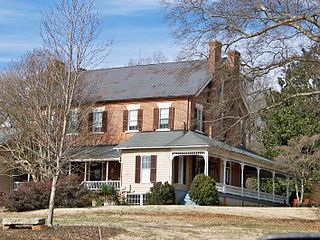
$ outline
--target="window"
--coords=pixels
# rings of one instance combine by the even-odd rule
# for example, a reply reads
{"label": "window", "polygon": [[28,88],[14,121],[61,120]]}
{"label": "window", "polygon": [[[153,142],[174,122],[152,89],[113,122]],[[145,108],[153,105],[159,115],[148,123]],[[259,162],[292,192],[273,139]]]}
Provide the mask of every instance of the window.
{"label": "window", "polygon": [[72,109],[70,113],[68,124],[68,132],[71,133],[77,133],[78,131],[79,124],[78,121],[78,109]]}
{"label": "window", "polygon": [[168,129],[169,127],[169,108],[160,108],[159,111],[159,129]]}
{"label": "window", "polygon": [[128,113],[128,130],[137,130],[138,128],[138,110],[129,110]]}
{"label": "window", "polygon": [[198,105],[197,103],[196,108],[196,130],[202,132],[203,132],[203,107],[202,105]]}
{"label": "window", "polygon": [[103,111],[97,110],[93,112],[93,126],[92,131],[95,132],[102,132],[103,120]]}
{"label": "window", "polygon": [[151,166],[151,156],[141,156],[141,183],[150,183]]}

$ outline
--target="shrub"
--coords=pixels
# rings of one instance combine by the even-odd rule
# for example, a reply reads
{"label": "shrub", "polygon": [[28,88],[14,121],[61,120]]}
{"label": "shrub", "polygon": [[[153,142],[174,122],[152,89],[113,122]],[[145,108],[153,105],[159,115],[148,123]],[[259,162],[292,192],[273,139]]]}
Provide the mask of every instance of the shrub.
{"label": "shrub", "polygon": [[166,205],[175,204],[175,195],[174,188],[167,182],[166,181],[163,185],[162,182],[156,182],[147,194],[146,199],[146,204],[153,205]]}
{"label": "shrub", "polygon": [[[51,180],[47,179],[40,182],[26,182],[20,186],[17,190],[5,197],[4,202],[4,207],[11,211],[27,211],[31,210],[44,209],[48,207],[51,189]],[[62,176],[59,180],[57,186],[55,202],[55,207],[82,207],[91,205],[91,192],[83,186],[79,184],[82,182],[78,176]]]}
{"label": "shrub", "polygon": [[112,186],[105,184],[103,184],[101,188],[101,193],[104,197],[107,202],[111,204],[119,204],[119,195],[115,188]]}
{"label": "shrub", "polygon": [[218,205],[219,203],[218,192],[216,188],[215,182],[211,177],[207,176],[204,174],[198,174],[200,175],[196,175],[192,183],[189,191],[189,195],[191,199],[192,200],[198,205]]}

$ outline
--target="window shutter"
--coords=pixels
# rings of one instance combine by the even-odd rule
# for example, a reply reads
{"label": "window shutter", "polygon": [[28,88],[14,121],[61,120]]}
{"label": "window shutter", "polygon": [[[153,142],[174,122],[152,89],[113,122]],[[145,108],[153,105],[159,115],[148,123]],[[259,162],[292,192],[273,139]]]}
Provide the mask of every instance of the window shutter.
{"label": "window shutter", "polygon": [[159,123],[159,108],[154,108],[153,121],[153,128],[154,130],[158,129]]}
{"label": "window shutter", "polygon": [[91,132],[93,131],[92,127],[93,129],[93,113],[91,113],[93,112],[89,113],[88,120],[88,131]]}
{"label": "window shutter", "polygon": [[151,163],[150,182],[152,183],[156,182],[156,176],[157,160],[157,156],[155,155],[151,155]]}
{"label": "window shutter", "polygon": [[173,182],[176,183],[178,183],[179,171],[179,158],[174,158],[173,162],[174,166],[173,165],[174,171]]}
{"label": "window shutter", "polygon": [[140,183],[141,166],[141,156],[136,156],[136,162],[135,177],[135,183]]}
{"label": "window shutter", "polygon": [[105,111],[103,112],[102,121],[102,132],[106,133],[107,131],[107,111]]}
{"label": "window shutter", "polygon": [[174,128],[174,122],[175,112],[175,108],[171,107],[169,109],[169,121],[168,125],[169,129],[173,130]]}
{"label": "window shutter", "polygon": [[123,132],[127,131],[128,129],[128,110],[124,110],[123,113]]}
{"label": "window shutter", "polygon": [[137,127],[139,131],[142,131],[143,121],[143,111],[144,110],[140,109],[138,111],[138,123]]}

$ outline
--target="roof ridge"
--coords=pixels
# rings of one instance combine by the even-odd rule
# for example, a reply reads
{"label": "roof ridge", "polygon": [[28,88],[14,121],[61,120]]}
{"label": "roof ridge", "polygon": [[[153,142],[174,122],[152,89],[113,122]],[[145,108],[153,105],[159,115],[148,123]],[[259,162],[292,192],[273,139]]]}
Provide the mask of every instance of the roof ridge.
{"label": "roof ridge", "polygon": [[206,59],[196,59],[194,60],[190,60],[174,61],[159,63],[142,64],[140,65],[127,66],[109,67],[102,68],[96,69],[87,70],[83,71],[85,73],[98,71],[111,70],[121,69],[132,68],[142,67],[149,66],[162,65],[171,64],[188,63],[204,61],[206,61]]}

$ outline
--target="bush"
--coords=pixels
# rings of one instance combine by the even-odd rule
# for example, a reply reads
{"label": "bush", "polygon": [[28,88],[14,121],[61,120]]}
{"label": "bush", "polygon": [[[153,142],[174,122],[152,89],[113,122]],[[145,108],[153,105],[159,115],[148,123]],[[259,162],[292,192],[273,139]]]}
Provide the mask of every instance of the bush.
{"label": "bush", "polygon": [[147,194],[146,199],[146,204],[153,205],[166,205],[175,204],[175,195],[174,188],[167,182],[166,181],[163,185],[162,182],[156,182]]}
{"label": "bush", "polygon": [[109,185],[103,184],[101,188],[101,193],[104,197],[106,201],[110,204],[119,204],[119,195],[115,188],[114,187]]}
{"label": "bush", "polygon": [[[27,211],[40,209],[44,209],[48,207],[51,189],[51,180],[47,179],[40,182],[26,182],[20,186],[17,190],[5,197],[4,202],[4,207],[11,211]],[[78,176],[62,176],[59,180],[57,186],[55,202],[55,207],[82,207],[91,205],[91,192],[83,186],[79,184],[82,182]]]}
{"label": "bush", "polygon": [[218,205],[219,203],[218,192],[216,188],[215,182],[211,177],[207,176],[204,174],[198,174],[200,175],[196,175],[192,183],[189,191],[189,195],[192,201],[193,201],[198,205],[208,205],[206,206],[213,205]]}

